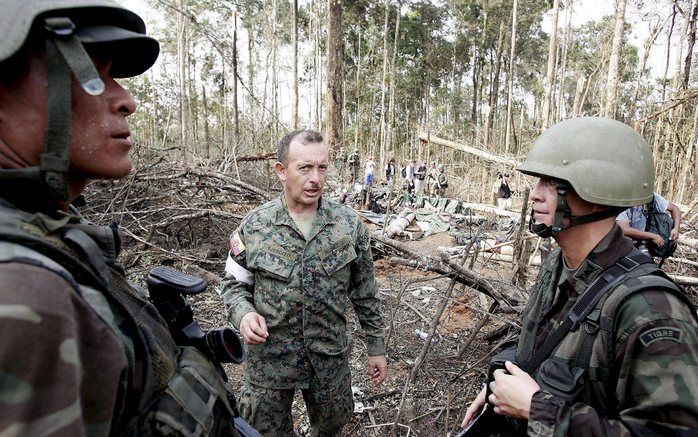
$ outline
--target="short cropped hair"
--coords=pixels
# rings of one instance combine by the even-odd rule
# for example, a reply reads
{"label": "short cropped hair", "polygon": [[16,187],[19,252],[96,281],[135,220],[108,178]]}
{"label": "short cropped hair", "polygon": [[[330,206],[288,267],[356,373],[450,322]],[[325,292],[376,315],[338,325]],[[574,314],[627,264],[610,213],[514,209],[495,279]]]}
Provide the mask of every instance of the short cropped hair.
{"label": "short cropped hair", "polygon": [[288,152],[290,147],[290,143],[297,138],[304,145],[308,144],[321,143],[324,141],[322,134],[316,131],[308,130],[296,130],[284,136],[279,143],[277,147],[277,160],[285,166],[287,163]]}

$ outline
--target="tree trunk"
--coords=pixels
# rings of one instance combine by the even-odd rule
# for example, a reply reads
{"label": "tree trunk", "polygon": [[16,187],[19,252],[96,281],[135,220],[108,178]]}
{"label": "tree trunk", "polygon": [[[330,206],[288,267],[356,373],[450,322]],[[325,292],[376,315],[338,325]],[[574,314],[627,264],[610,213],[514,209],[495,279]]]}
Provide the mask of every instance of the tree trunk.
{"label": "tree trunk", "polygon": [[[395,137],[394,133],[395,119],[395,65],[398,49],[399,36],[401,19],[401,0],[398,0],[397,11],[396,26],[394,38],[393,52],[390,67],[390,85],[389,83],[390,92],[388,116],[388,148],[389,154],[394,156],[394,145]],[[382,163],[380,168],[383,168],[384,163]]]}
{"label": "tree trunk", "polygon": [[498,101],[499,81],[501,69],[504,41],[504,31],[505,29],[504,22],[500,23],[500,24],[496,55],[497,57],[489,98],[489,107],[486,119],[484,137],[484,146],[487,150],[489,146],[489,140],[494,124],[494,120]]}
{"label": "tree trunk", "polygon": [[[356,78],[356,82],[355,86],[356,92],[356,118],[355,129],[354,148],[358,148],[359,137],[359,133],[361,129],[361,121],[362,123],[361,114],[361,67],[362,31],[361,26],[358,26],[358,34]],[[346,154],[350,153],[347,149]]]}
{"label": "tree trunk", "polygon": [[291,0],[292,16],[292,50],[293,52],[292,59],[292,117],[291,123],[293,131],[298,129],[298,106],[299,102],[298,83],[298,5],[298,0]]}
{"label": "tree trunk", "polygon": [[551,116],[553,111],[552,107],[552,97],[555,79],[555,70],[557,50],[557,26],[559,11],[559,6],[560,0],[554,0],[553,7],[548,55],[547,71],[544,86],[544,94],[542,120],[542,130],[546,130],[550,125]]}
{"label": "tree trunk", "polygon": [[233,114],[232,121],[233,122],[231,144],[233,148],[233,155],[235,155],[235,151],[238,143],[239,133],[238,93],[237,91],[238,77],[238,64],[237,41],[237,11],[234,7],[232,21],[233,19],[232,52],[231,58],[232,72],[232,81],[231,90],[232,110]]}
{"label": "tree trunk", "polygon": [[569,36],[571,28],[571,18],[573,6],[573,1],[571,0],[567,3],[567,8],[565,22],[565,27],[563,43],[562,61],[560,71],[560,86],[557,106],[553,122],[563,119],[567,114],[567,106],[565,103],[565,84],[567,64],[567,59],[569,44]]}
{"label": "tree trunk", "polygon": [[625,23],[624,19],[626,6],[626,0],[619,0],[617,4],[615,26],[608,72],[606,88],[606,96],[603,111],[603,116],[613,118],[615,118],[617,105],[617,96],[619,83],[620,69],[623,46],[624,25]]}
{"label": "tree trunk", "polygon": [[278,45],[276,28],[277,24],[277,19],[278,7],[277,0],[272,0],[272,34],[271,73],[271,91],[272,105],[271,112],[272,120],[270,120],[272,128],[272,145],[274,144],[279,136],[277,122],[279,117],[278,104],[278,86],[277,57]]}
{"label": "tree trunk", "polygon": [[512,23],[511,40],[509,61],[508,82],[507,113],[506,118],[505,153],[508,153],[510,148],[511,136],[513,126],[511,126],[512,113],[513,81],[514,68],[517,24],[517,18],[518,0],[513,0],[512,15]]}
{"label": "tree trunk", "polygon": [[[178,55],[179,77],[179,136],[182,155],[183,160],[187,163],[188,159],[187,147],[188,149],[187,126],[188,122],[187,118],[186,95],[186,60],[187,56],[186,43],[186,18],[183,12],[178,15]],[[184,0],[179,0],[179,10],[184,11]]]}
{"label": "tree trunk", "polygon": [[690,76],[690,71],[691,67],[693,50],[696,38],[696,24],[698,17],[698,0],[693,0],[693,7],[690,18],[689,29],[687,36],[687,53],[684,61],[683,80],[683,89],[687,89]]}
{"label": "tree trunk", "polygon": [[635,108],[638,100],[643,76],[650,53],[651,48],[659,34],[661,29],[666,23],[668,17],[662,21],[658,21],[656,25],[652,28],[651,33],[645,41],[643,49],[643,57],[641,67],[638,72],[637,78],[633,95],[631,102],[632,107]]}
{"label": "tree trunk", "polygon": [[328,0],[327,21],[327,116],[326,141],[331,150],[342,145],[342,130],[342,74],[343,46],[341,20],[342,8],[341,0]]}
{"label": "tree trunk", "polygon": [[255,72],[256,64],[254,54],[255,53],[254,46],[254,40],[253,27],[251,24],[247,26],[248,44],[248,84],[247,88],[249,93],[248,100],[249,109],[248,108],[252,134],[254,139],[254,137],[256,130],[256,126],[255,124],[257,120],[255,109],[256,105],[254,93],[255,85]]}
{"label": "tree trunk", "polygon": [[573,106],[572,113],[572,117],[579,117],[581,113],[582,98],[585,87],[585,80],[583,76],[582,76],[577,79],[576,89]]}
{"label": "tree trunk", "polygon": [[204,123],[204,131],[205,139],[204,137],[205,145],[205,157],[208,158],[210,157],[210,128],[208,119],[209,111],[208,103],[207,99],[205,81],[202,81],[202,101],[204,113],[203,117]]}
{"label": "tree trunk", "polygon": [[384,0],[384,7],[385,8],[384,15],[383,40],[383,56],[382,69],[381,92],[380,115],[379,137],[378,142],[380,145],[380,157],[381,167],[385,157],[386,129],[385,114],[386,110],[385,106],[386,86],[388,67],[388,58],[389,60],[387,41],[390,6],[389,0]]}

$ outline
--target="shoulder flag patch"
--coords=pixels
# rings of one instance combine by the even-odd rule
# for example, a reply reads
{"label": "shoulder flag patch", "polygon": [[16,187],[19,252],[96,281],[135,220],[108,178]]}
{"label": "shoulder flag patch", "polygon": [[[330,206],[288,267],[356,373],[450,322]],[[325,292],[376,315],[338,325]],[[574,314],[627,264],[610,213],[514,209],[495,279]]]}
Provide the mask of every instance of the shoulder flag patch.
{"label": "shoulder flag patch", "polygon": [[679,343],[681,342],[682,332],[680,329],[674,327],[670,327],[660,327],[652,329],[640,335],[640,339],[642,343],[645,347],[649,346],[652,343],[659,340],[668,340],[673,341]]}
{"label": "shoulder flag patch", "polygon": [[244,252],[245,248],[245,246],[239,234],[239,232],[236,232],[230,239],[230,249],[233,255],[233,256],[237,256],[243,252]]}

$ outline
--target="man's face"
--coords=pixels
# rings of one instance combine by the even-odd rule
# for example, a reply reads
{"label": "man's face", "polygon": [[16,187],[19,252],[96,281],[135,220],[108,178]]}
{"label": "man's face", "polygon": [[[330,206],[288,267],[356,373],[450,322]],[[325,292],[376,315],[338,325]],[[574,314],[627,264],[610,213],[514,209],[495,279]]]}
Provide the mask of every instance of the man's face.
{"label": "man's face", "polygon": [[541,176],[531,192],[530,196],[533,203],[533,214],[536,222],[550,226],[553,224],[554,217],[557,205],[557,199],[556,180]]}
{"label": "man's face", "polygon": [[284,191],[287,203],[290,208],[316,208],[327,178],[328,158],[328,151],[323,143],[312,143],[304,144],[299,140],[295,139],[291,141],[287,155],[287,163],[276,162],[275,168],[277,175],[284,185]]}
{"label": "man's face", "polygon": [[[133,99],[109,74],[111,60],[95,61],[95,66],[105,84],[105,92],[99,96],[89,96],[74,79],[72,86],[72,127],[69,176],[71,183],[93,179],[113,179],[122,177],[129,173],[132,167],[129,151],[132,146],[129,127],[126,118],[136,110]],[[48,82],[43,56],[31,56],[28,70],[18,82],[10,87],[0,85],[0,166],[4,168],[16,168],[39,165],[47,122],[47,101]]]}
{"label": "man's face", "polygon": [[[536,222],[551,226],[553,223],[557,207],[557,180],[546,177],[540,177],[537,183],[531,192],[530,197],[533,203],[532,206]],[[573,215],[585,215],[594,212],[598,209],[592,204],[581,199],[573,189],[569,189],[567,196],[567,203],[571,210]],[[563,222],[565,226],[568,225],[569,220],[566,218]]]}

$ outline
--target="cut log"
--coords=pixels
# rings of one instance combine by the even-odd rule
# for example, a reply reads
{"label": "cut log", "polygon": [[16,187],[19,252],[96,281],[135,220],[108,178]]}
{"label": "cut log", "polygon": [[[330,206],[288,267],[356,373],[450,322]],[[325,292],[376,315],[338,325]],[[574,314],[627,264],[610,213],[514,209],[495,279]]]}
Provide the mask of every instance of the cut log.
{"label": "cut log", "polygon": [[465,203],[461,203],[463,208],[469,208],[472,210],[482,211],[483,212],[496,214],[500,216],[505,216],[514,219],[518,218],[520,214],[516,212],[502,209],[496,207],[491,205],[476,203]]}
{"label": "cut log", "polygon": [[698,278],[696,277],[683,276],[673,275],[669,275],[671,279],[675,281],[677,284],[687,286],[698,286]]}
{"label": "cut log", "polygon": [[438,145],[451,148],[471,154],[475,155],[485,160],[506,165],[513,168],[520,164],[516,159],[496,155],[491,153],[477,148],[460,143],[440,138],[425,132],[420,132],[418,136],[421,141],[428,142]]}
{"label": "cut log", "polygon": [[680,244],[688,246],[692,248],[698,248],[698,239],[694,238],[686,237],[682,235],[679,235],[678,242]]}

